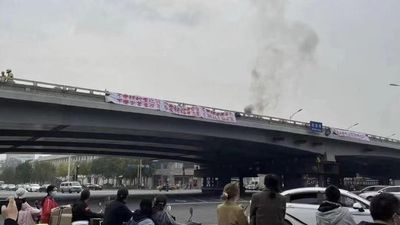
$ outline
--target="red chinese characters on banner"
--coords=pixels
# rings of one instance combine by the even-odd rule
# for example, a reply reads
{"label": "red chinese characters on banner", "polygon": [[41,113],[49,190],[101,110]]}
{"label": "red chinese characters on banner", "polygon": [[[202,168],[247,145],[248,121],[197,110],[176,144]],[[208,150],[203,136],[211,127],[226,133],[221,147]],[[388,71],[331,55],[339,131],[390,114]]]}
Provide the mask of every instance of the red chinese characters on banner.
{"label": "red chinese characters on banner", "polygon": [[157,110],[174,114],[179,115],[206,119],[211,120],[221,121],[228,122],[236,122],[236,118],[233,112],[225,111],[217,111],[203,107],[199,106],[192,106],[194,105],[187,106],[183,104],[172,103],[170,102],[158,99],[130,95],[117,93],[109,93],[105,96],[106,102],[110,102],[118,104],[137,107],[149,109]]}
{"label": "red chinese characters on banner", "polygon": [[161,100],[157,99],[144,97],[138,96],[129,95],[117,93],[109,93],[109,95],[106,95],[106,102],[113,102],[113,103],[125,105],[151,109],[159,110],[160,108]]}

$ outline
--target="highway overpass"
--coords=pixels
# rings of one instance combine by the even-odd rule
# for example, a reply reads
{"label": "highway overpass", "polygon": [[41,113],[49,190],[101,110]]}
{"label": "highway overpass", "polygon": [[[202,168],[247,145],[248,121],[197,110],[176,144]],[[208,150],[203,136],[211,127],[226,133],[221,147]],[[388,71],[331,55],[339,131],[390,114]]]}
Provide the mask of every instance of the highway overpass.
{"label": "highway overpass", "polygon": [[[369,173],[368,165],[384,163],[391,171],[396,168],[400,157],[400,141],[367,134],[363,134],[337,129],[333,127],[323,126],[321,132],[311,131],[309,123],[284,119],[204,107],[215,112],[232,112],[235,116],[235,122],[227,122],[194,117],[183,116],[157,110],[114,104],[105,101],[106,91],[96,90],[32,81],[15,79],[14,83],[0,83],[0,152],[97,154],[112,155],[122,155],[153,158],[161,158],[195,162],[203,165],[203,169],[197,172],[201,176],[227,177],[238,176],[252,176],[258,173],[273,172],[288,174],[317,173],[334,174],[338,173],[338,164],[342,163],[345,172],[350,175],[356,172]],[[168,101],[169,104],[191,106],[195,105]]]}

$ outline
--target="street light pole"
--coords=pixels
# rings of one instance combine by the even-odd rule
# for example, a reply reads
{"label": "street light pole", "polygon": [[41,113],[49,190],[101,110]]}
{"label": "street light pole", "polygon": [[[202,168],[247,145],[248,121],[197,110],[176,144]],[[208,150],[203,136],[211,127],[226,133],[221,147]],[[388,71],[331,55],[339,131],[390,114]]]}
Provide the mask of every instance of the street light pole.
{"label": "street light pole", "polygon": [[347,130],[351,130],[350,129],[355,127],[356,126],[360,124],[358,123],[356,123],[347,128]]}
{"label": "street light pole", "polygon": [[67,181],[70,181],[70,176],[71,162],[71,155],[69,155],[68,160],[68,172]]}
{"label": "street light pole", "polygon": [[292,114],[289,118],[291,121],[293,117],[297,114],[303,110],[304,109],[300,109],[298,110]]}

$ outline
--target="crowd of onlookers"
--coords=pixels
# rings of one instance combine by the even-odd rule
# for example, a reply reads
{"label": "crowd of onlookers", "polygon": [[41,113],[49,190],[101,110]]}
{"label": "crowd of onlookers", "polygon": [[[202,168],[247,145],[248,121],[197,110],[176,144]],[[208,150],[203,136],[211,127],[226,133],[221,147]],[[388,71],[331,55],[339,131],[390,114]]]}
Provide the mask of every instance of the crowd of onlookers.
{"label": "crowd of onlookers", "polygon": [[[253,225],[285,225],[286,203],[286,198],[279,193],[280,182],[277,176],[273,175],[267,175],[264,180],[265,188],[262,192],[256,193],[252,196],[250,207],[250,223],[245,212],[247,210],[236,203],[239,198],[239,187],[238,183],[231,183],[226,185],[222,195],[223,203],[219,205],[217,209],[218,219],[218,225]],[[319,207],[316,216],[316,225],[357,225],[348,208],[343,207],[340,203],[341,194],[339,189],[335,186],[331,185],[325,189],[325,199]],[[373,222],[362,221],[359,225],[400,225],[400,200],[393,195],[388,193],[382,193],[372,199],[370,206],[370,211]]]}
{"label": "crowd of onlookers", "polygon": [[[240,190],[238,182],[230,183],[225,186],[221,197],[224,202],[217,207],[218,225],[285,225],[286,203],[286,198],[279,193],[280,182],[277,176],[273,175],[267,175],[264,180],[265,188],[262,192],[256,193],[252,196],[249,216],[244,212],[247,210],[237,203],[240,196]],[[153,200],[147,199],[143,199],[140,203],[140,209],[133,211],[126,205],[129,194],[128,189],[122,188],[118,190],[115,200],[107,204],[104,213],[96,213],[91,211],[88,202],[90,198],[90,190],[83,190],[78,201],[72,205],[72,223],[79,221],[86,221],[88,225],[92,218],[101,218],[104,225],[180,225],[171,214],[166,211],[167,201],[166,196],[162,195],[156,196]],[[15,198],[10,198],[7,206],[2,207],[2,214],[5,219],[4,225],[33,225],[40,221],[41,223],[49,224],[52,210],[59,207],[54,198],[56,190],[54,185],[47,186],[47,194],[40,203],[38,203],[33,207],[26,202],[26,191],[22,188],[18,189],[15,194]],[[315,216],[317,225],[357,225],[349,210],[340,204],[341,193],[337,187],[331,185],[325,189],[325,199],[319,207]],[[363,221],[359,225],[372,225],[377,224],[396,225],[400,225],[400,200],[393,195],[388,193],[382,193],[372,199],[370,206],[370,211],[373,221],[372,223]]]}
{"label": "crowd of onlookers", "polygon": [[[120,188],[114,201],[108,203],[103,213],[96,213],[91,210],[88,203],[90,196],[90,192],[87,188],[81,192],[80,199],[71,206],[72,216],[71,224],[78,221],[81,225],[83,221],[89,223],[92,219],[101,219],[104,225],[180,225],[171,214],[167,213],[166,209],[167,203],[167,198],[163,195],[156,196],[153,200],[149,199],[143,199],[140,203],[140,209],[132,211],[126,204],[129,194],[128,188]],[[8,225],[15,224],[21,225],[50,224],[52,213],[58,206],[54,197],[57,189],[54,185],[49,185],[46,190],[47,194],[40,203],[35,201],[35,206],[30,206],[26,200],[26,195],[27,191],[20,187],[16,192],[14,197],[9,198],[8,207],[2,206],[2,214],[5,219],[4,224]]]}

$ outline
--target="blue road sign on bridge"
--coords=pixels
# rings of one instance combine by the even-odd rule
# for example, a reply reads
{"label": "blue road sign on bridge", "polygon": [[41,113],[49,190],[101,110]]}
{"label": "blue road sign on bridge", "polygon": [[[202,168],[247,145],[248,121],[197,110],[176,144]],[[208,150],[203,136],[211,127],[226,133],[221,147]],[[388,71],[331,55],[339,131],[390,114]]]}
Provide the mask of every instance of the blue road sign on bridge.
{"label": "blue road sign on bridge", "polygon": [[323,124],[321,122],[311,121],[310,122],[310,128],[312,132],[316,132],[321,133],[323,132]]}

